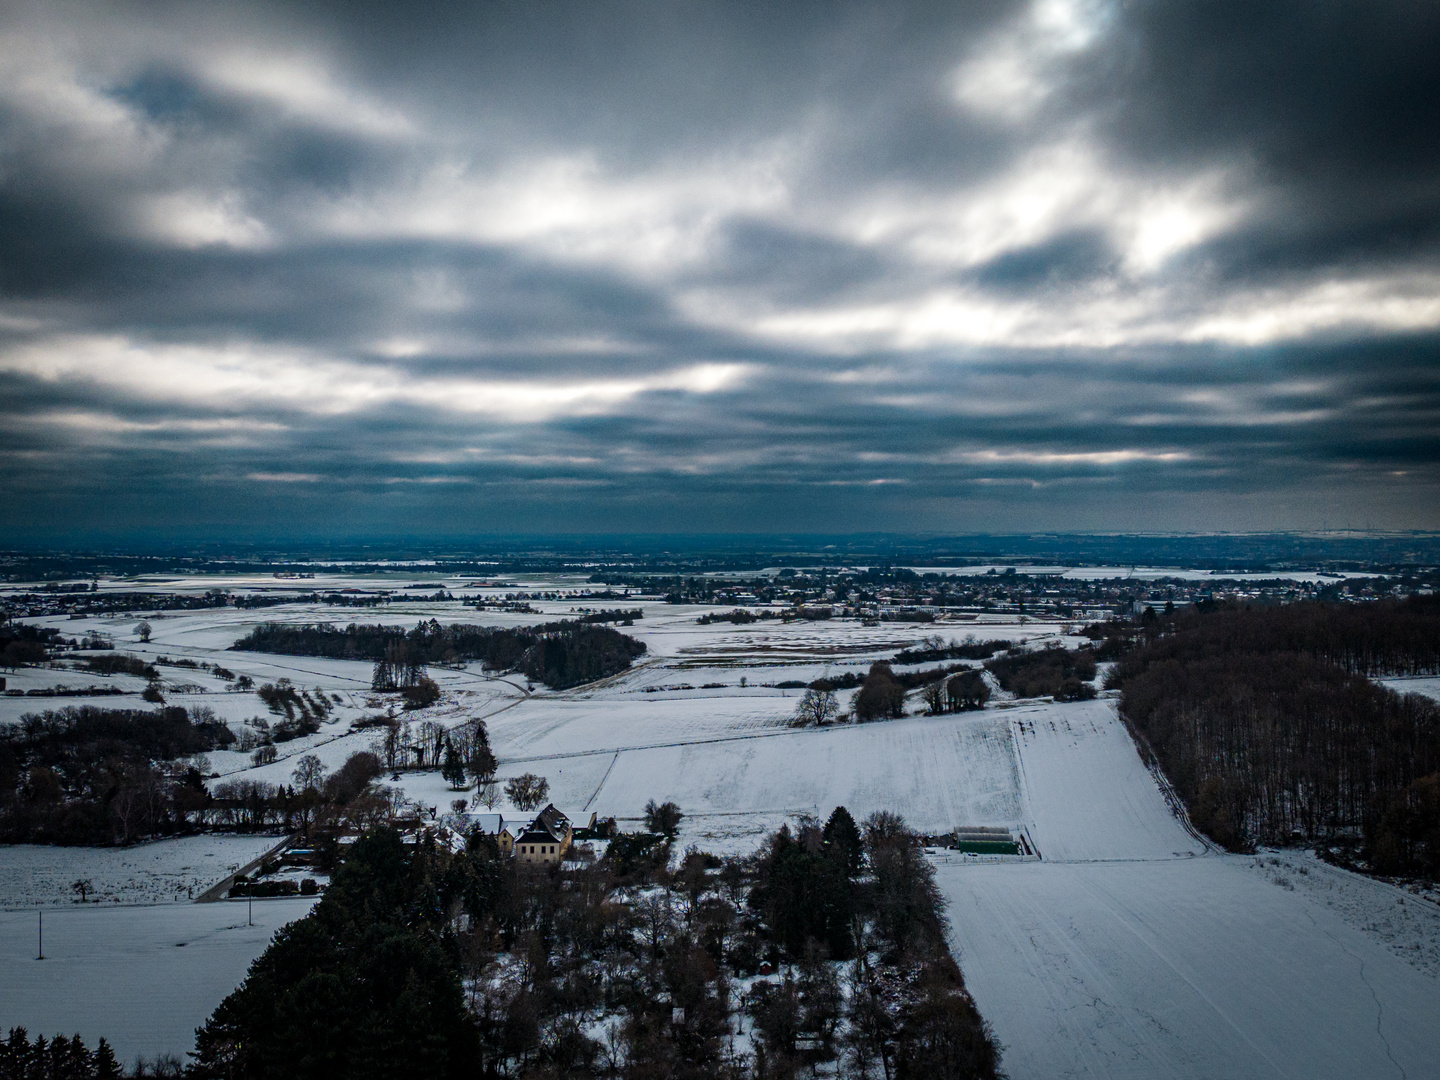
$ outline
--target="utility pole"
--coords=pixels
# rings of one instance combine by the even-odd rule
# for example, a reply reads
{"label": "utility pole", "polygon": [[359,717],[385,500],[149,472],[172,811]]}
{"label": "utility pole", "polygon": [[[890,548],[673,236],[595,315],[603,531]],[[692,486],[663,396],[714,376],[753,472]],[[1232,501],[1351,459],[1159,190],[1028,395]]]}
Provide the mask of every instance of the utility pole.
{"label": "utility pole", "polygon": [[249,926],[253,926],[253,898],[247,898],[247,921]]}
{"label": "utility pole", "polygon": [[39,947],[37,960],[44,960],[43,947],[43,911],[37,912],[39,919],[39,927],[38,931]]}

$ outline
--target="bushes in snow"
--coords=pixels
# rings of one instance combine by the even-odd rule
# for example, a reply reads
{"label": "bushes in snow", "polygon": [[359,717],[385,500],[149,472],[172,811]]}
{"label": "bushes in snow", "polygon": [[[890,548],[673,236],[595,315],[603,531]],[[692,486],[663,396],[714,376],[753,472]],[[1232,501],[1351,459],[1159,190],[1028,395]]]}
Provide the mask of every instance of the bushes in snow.
{"label": "bushes in snow", "polygon": [[1003,689],[1023,698],[1049,696],[1061,701],[1086,700],[1094,697],[1096,692],[1090,681],[1094,679],[1098,668],[1091,650],[1069,650],[1053,647],[1033,652],[1013,652],[986,662],[985,668],[993,673]]}

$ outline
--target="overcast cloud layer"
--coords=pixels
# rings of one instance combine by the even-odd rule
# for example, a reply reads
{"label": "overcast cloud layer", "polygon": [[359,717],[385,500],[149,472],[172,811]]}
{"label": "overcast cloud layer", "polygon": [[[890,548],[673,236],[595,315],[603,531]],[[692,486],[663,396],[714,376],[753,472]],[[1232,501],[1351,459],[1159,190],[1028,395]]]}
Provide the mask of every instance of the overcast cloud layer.
{"label": "overcast cloud layer", "polygon": [[0,530],[13,537],[140,530],[219,535],[580,531],[1163,530],[1440,526],[1440,6],[1362,3],[842,5],[534,4],[78,5],[46,0],[0,13]]}

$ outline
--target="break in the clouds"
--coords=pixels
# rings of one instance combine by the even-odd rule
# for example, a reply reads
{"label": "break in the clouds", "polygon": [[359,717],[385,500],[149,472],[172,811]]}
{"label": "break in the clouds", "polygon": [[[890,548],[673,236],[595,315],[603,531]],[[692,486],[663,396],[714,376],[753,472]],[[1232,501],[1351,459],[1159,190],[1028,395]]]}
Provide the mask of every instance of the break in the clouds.
{"label": "break in the clouds", "polygon": [[10,4],[0,18],[0,523],[11,536],[142,531],[232,535],[564,531],[1175,529],[1440,526],[1440,10],[1423,4],[1129,4],[1059,0],[1004,5],[74,4]]}

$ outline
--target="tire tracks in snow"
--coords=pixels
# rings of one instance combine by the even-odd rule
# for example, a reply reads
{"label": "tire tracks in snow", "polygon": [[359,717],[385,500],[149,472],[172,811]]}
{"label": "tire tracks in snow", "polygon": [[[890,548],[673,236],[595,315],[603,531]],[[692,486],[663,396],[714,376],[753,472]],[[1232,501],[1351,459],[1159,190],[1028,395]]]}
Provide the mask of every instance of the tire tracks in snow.
{"label": "tire tracks in snow", "polygon": [[1316,931],[1328,939],[1347,956],[1356,961],[1359,968],[1359,978],[1371,995],[1376,1007],[1376,1017],[1375,1032],[1385,1049],[1386,1056],[1400,1074],[1401,1080],[1408,1080],[1408,1073],[1394,1056],[1391,1046],[1383,1031],[1383,1005],[1374,987],[1365,974],[1365,961],[1348,948],[1335,936],[1321,927],[1308,907],[1309,898],[1306,897],[1307,907],[1302,909]]}
{"label": "tire tracks in snow", "polygon": [[1112,898],[1081,878],[1076,883],[1101,906],[1115,921],[1182,982],[1231,1030],[1278,1076],[1284,1077],[1292,1075],[1266,1053],[1225,1010],[1174,962],[1149,935],[1143,933],[1135,921],[1119,909]]}
{"label": "tire tracks in snow", "polygon": [[619,759],[621,751],[617,750],[609,766],[606,770],[595,790],[587,802],[582,806],[582,810],[589,810],[592,804],[595,802]]}

